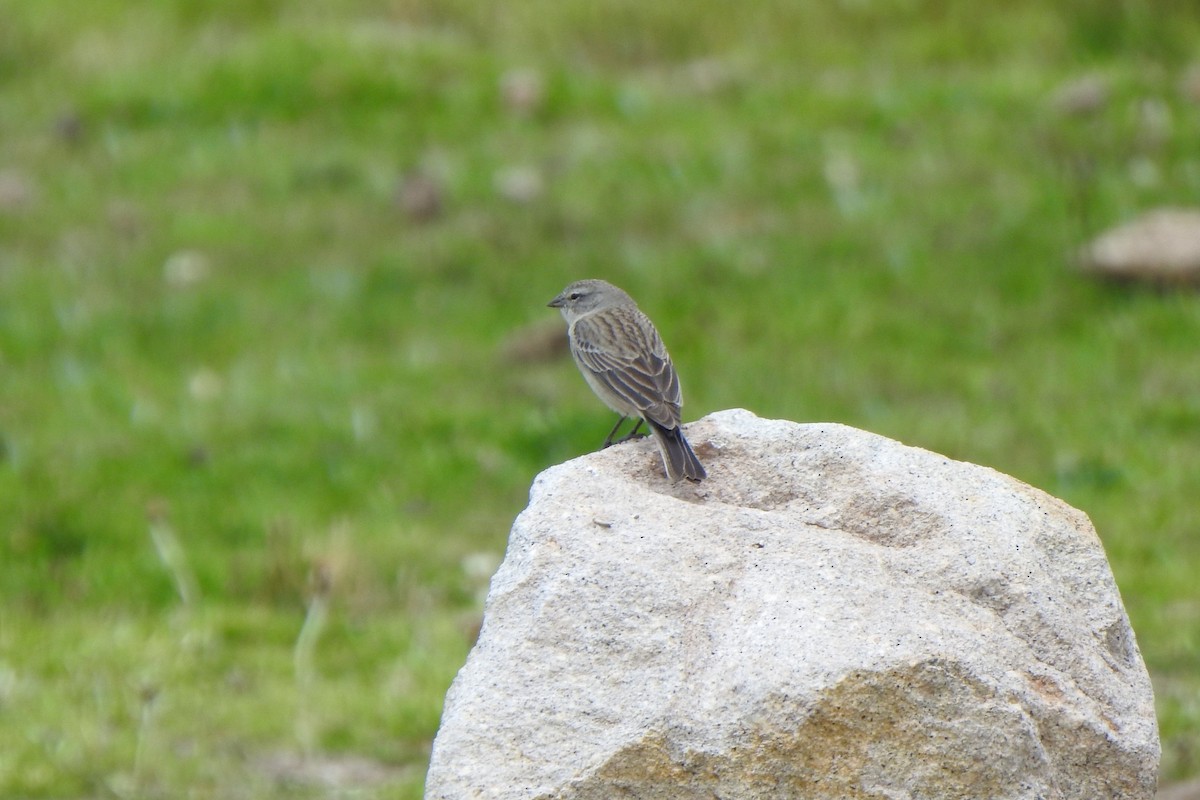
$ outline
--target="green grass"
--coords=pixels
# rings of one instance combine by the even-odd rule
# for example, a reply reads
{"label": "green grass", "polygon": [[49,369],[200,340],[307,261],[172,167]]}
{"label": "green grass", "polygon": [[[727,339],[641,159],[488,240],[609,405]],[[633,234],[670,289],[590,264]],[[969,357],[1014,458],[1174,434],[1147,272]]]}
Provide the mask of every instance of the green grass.
{"label": "green grass", "polygon": [[[0,7],[0,795],[27,797],[418,797],[443,694],[469,646],[483,586],[536,471],[593,448],[611,422],[568,363],[505,359],[501,343],[527,325],[555,322],[544,303],[572,278],[603,276],[631,290],[660,326],[684,377],[688,419],[733,406],[800,421],[841,421],[1013,474],[1088,511],[1102,536],[1156,686],[1167,779],[1200,775],[1200,503],[1200,296],[1095,285],[1068,270],[1070,253],[1091,234],[1155,205],[1194,203],[1200,191],[1200,106],[1178,88],[1189,66],[1200,61],[1200,16],[1189,2],[967,4],[948,2],[763,3],[739,12],[714,2],[489,5],[477,2],[97,2],[73,5],[7,0]],[[1092,73],[1108,82],[1109,102],[1089,116],[1061,114],[1051,101],[1059,85]],[[419,170],[442,186],[444,214],[422,223],[395,202],[401,178]],[[328,578],[330,610],[299,681],[293,656],[317,583]],[[521,67],[542,75],[545,100],[524,113],[504,102],[503,77]],[[325,783],[271,765],[305,755],[331,769],[364,759],[374,771]],[[535,169],[544,190],[526,203],[505,198],[496,185],[510,168]],[[150,525],[185,554],[183,567],[160,558]],[[195,596],[182,603],[176,581],[195,582]]]}

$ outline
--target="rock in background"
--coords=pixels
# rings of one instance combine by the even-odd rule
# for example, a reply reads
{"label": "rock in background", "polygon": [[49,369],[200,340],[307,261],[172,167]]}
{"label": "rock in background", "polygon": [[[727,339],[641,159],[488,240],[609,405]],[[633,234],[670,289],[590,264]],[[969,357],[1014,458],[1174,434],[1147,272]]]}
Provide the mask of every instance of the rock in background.
{"label": "rock in background", "polygon": [[1159,752],[1151,686],[1101,545],[1084,513],[1007,476],[844,426],[771,421],[737,410],[718,413],[688,427],[688,435],[711,474],[703,484],[669,484],[649,440],[614,447],[548,470],[535,480],[529,505],[514,524],[505,561],[492,581],[480,639],[449,692],[427,779],[426,798],[974,798],[1152,798]]}
{"label": "rock in background", "polygon": [[1082,250],[1079,267],[1087,273],[1114,280],[1146,283],[1159,286],[1200,286],[1200,210],[1167,208],[1151,211],[1132,221],[1103,233]]}

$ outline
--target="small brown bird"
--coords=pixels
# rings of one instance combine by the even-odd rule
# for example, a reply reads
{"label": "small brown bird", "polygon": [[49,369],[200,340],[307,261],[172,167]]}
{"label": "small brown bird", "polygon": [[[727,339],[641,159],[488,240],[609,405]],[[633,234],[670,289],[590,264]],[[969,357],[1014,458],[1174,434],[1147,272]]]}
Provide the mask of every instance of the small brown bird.
{"label": "small brown bird", "polygon": [[684,436],[680,426],[682,398],[679,378],[657,329],[626,292],[602,280],[590,279],[571,283],[547,305],[560,309],[567,324],[571,352],[578,367],[595,394],[610,408],[621,416],[603,444],[607,447],[625,419],[632,416],[639,418],[632,432],[621,441],[634,437],[644,421],[656,439],[668,477],[675,482],[683,478],[700,482],[707,474]]}

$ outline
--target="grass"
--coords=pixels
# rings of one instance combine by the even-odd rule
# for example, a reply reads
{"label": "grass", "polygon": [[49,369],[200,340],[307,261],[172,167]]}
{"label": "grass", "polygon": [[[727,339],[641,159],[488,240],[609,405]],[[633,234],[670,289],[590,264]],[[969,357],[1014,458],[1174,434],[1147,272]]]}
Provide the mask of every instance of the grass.
{"label": "grass", "polygon": [[[1200,192],[1200,105],[1179,87],[1199,57],[1200,17],[1189,3],[1016,2],[995,9],[935,0],[758,5],[735,13],[717,3],[530,3],[508,9],[477,2],[97,2],[76,6],[9,0],[0,5],[0,738],[0,795],[30,797],[418,797],[444,691],[468,650],[487,578],[536,471],[593,448],[611,423],[566,361],[506,358],[502,344],[555,317],[543,304],[571,279],[598,275],[628,288],[660,324],[685,381],[688,419],[730,406],[801,421],[841,421],[1011,473],[1088,511],[1102,536],[1156,687],[1167,780],[1200,775],[1200,602],[1200,505],[1200,296],[1096,285],[1069,271],[1069,255],[1086,237],[1155,205],[1193,203]],[[1108,101],[1090,114],[1064,114],[1051,99],[1060,86],[1091,74],[1106,82]],[[405,213],[396,195],[414,173],[438,185],[443,212],[426,219]],[[542,81],[540,101],[505,100],[515,70],[532,70]],[[526,176],[526,195],[504,187],[512,175]]]}

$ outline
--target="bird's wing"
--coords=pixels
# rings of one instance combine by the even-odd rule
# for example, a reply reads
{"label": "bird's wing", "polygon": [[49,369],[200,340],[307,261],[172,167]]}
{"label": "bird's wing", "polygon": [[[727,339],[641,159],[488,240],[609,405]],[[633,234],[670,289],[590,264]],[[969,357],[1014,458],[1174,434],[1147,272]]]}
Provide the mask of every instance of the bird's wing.
{"label": "bird's wing", "polygon": [[678,376],[660,337],[649,320],[602,313],[576,320],[571,338],[572,351],[579,364],[615,393],[640,411],[648,419],[668,428],[675,428],[680,422],[681,392]]}

